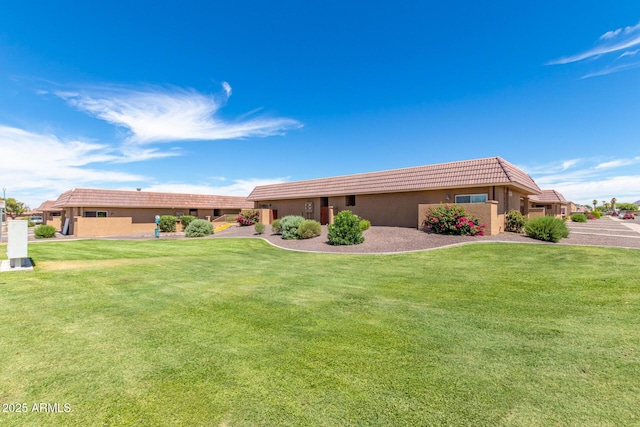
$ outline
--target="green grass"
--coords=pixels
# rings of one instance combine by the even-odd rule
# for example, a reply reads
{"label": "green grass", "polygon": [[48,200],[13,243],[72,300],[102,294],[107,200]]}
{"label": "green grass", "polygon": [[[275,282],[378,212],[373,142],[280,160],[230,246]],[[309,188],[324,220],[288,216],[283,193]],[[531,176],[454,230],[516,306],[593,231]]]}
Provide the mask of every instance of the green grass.
{"label": "green grass", "polygon": [[[640,253],[634,250],[540,245],[478,244],[419,253],[387,256],[308,254],[280,250],[254,239],[199,239],[185,240],[48,242],[29,245],[36,271],[0,274],[0,403],[26,403],[27,413],[0,413],[0,425],[97,426],[108,425],[257,426],[416,425],[611,426],[640,424]],[[33,413],[33,403],[69,404],[70,413]]]}

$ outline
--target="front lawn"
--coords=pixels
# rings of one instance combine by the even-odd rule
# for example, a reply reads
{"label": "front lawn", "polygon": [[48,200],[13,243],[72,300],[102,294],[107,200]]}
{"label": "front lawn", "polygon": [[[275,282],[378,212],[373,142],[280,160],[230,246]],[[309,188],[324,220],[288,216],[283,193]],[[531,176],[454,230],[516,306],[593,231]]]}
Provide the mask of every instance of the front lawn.
{"label": "front lawn", "polygon": [[619,249],[517,244],[477,244],[419,253],[385,256],[312,254],[283,251],[255,239],[48,242],[29,245],[36,271],[0,274],[0,425],[95,426],[137,425],[228,426],[445,425],[640,425],[640,251]]}

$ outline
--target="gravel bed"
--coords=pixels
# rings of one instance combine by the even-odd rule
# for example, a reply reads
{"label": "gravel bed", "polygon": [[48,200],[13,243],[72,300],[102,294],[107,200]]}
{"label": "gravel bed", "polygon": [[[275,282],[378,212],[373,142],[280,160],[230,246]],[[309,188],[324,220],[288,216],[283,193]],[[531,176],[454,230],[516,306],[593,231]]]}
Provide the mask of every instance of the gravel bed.
{"label": "gravel bed", "polygon": [[[373,226],[364,232],[365,241],[361,245],[345,246],[333,246],[328,244],[327,237],[327,227],[323,226],[321,236],[312,239],[300,240],[283,240],[281,236],[272,234],[268,232],[258,236],[252,227],[232,227],[216,234],[213,238],[226,238],[230,237],[251,238],[262,238],[274,245],[285,249],[315,252],[362,254],[380,253],[378,254],[428,250],[447,246],[479,242],[504,242],[538,244],[554,244],[533,239],[522,234],[510,233],[503,233],[493,236],[447,236],[428,233],[416,229],[396,227]],[[580,245],[622,247],[640,249],[640,234],[627,230],[627,236],[634,235],[638,238],[618,236],[608,236],[584,234],[572,234],[557,244],[568,245]]]}

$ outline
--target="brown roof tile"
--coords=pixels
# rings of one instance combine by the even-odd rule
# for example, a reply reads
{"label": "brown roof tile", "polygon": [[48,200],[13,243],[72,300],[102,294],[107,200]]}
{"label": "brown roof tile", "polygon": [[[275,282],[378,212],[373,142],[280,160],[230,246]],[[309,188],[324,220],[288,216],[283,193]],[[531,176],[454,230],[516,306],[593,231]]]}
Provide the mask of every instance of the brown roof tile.
{"label": "brown roof tile", "polygon": [[531,194],[538,193],[540,189],[530,176],[521,170],[499,157],[488,158],[375,172],[260,186],[256,187],[248,197],[249,201],[270,200],[309,197],[321,197],[356,194],[372,194],[426,190],[460,187],[496,185],[508,184],[522,189]]}
{"label": "brown roof tile", "polygon": [[109,207],[132,208],[168,208],[217,209],[231,209],[252,208],[253,204],[244,197],[169,193],[96,189],[88,189],[80,188],[70,190],[62,194],[56,201],[53,206],[57,208],[76,207]]}
{"label": "brown roof tile", "polygon": [[543,203],[568,203],[561,193],[560,193],[555,190],[544,190],[538,195],[533,195],[529,196],[530,200]]}
{"label": "brown roof tile", "polygon": [[48,212],[52,212],[61,211],[61,209],[59,208],[54,208],[53,205],[57,202],[53,200],[49,200],[44,202],[37,208],[36,207],[36,211],[43,212],[47,211]]}

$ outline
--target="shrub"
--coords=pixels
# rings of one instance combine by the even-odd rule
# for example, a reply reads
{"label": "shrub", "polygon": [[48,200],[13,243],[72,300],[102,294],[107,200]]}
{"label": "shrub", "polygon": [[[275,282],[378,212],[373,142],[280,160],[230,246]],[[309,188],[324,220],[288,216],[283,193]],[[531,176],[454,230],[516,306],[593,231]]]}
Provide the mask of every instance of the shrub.
{"label": "shrub", "polygon": [[201,219],[193,219],[185,229],[185,237],[202,237],[207,236],[213,234],[213,225],[208,221]]}
{"label": "shrub", "polygon": [[597,219],[601,218],[602,214],[600,211],[595,210],[590,213],[594,218],[587,218],[590,219]]}
{"label": "shrub", "polygon": [[47,238],[53,238],[55,235],[56,231],[55,227],[54,227],[50,225],[40,225],[34,229],[34,237],[38,239]]}
{"label": "shrub", "polygon": [[467,215],[464,207],[456,205],[440,205],[435,207],[431,207],[427,213],[426,218],[423,223],[427,231],[439,234],[458,235],[484,235],[485,224],[479,224],[479,219]]}
{"label": "shrub", "polygon": [[510,232],[521,233],[523,230],[525,225],[526,219],[523,214],[519,211],[515,210],[512,210],[507,213],[506,218],[506,226],[505,231]]}
{"label": "shrub", "polygon": [[250,226],[255,224],[259,222],[260,215],[260,211],[254,210],[247,210],[242,212],[234,219],[242,226]]}
{"label": "shrub", "polygon": [[281,232],[281,230],[280,219],[276,219],[272,221],[271,226],[272,232],[275,234],[280,234]]}
{"label": "shrub", "polygon": [[361,219],[359,224],[361,231],[364,231],[370,228],[371,224],[369,220],[363,219]]}
{"label": "shrub", "polygon": [[196,217],[189,215],[184,215],[180,217],[180,221],[182,226],[182,230],[185,231],[188,226]]}
{"label": "shrub", "polygon": [[576,213],[571,215],[571,221],[576,222],[587,222],[587,217],[585,214],[581,213]]}
{"label": "shrub", "polygon": [[526,235],[532,238],[544,241],[557,242],[562,238],[568,237],[569,231],[565,222],[561,219],[550,216],[544,216],[542,217],[534,218],[528,221],[525,226],[525,231]]}
{"label": "shrub", "polygon": [[301,223],[306,220],[301,216],[289,215],[291,216],[286,216],[281,219],[280,224],[282,238],[288,240],[294,240],[299,238],[298,233],[298,229]]}
{"label": "shrub", "polygon": [[30,227],[34,227],[36,225],[35,222],[28,220],[28,225],[29,229]]}
{"label": "shrub", "polygon": [[362,243],[364,240],[360,226],[360,218],[348,210],[344,210],[334,217],[334,224],[328,226],[328,240],[330,245],[352,245]]}
{"label": "shrub", "polygon": [[255,224],[254,229],[257,234],[263,234],[265,230],[265,226],[263,223],[259,222]]}
{"label": "shrub", "polygon": [[297,232],[299,239],[307,239],[315,237],[320,236],[322,230],[321,225],[318,221],[312,220],[304,220],[299,226]]}
{"label": "shrub", "polygon": [[171,215],[164,215],[159,218],[161,219],[160,220],[159,227],[162,232],[175,232],[176,230],[176,217]]}

